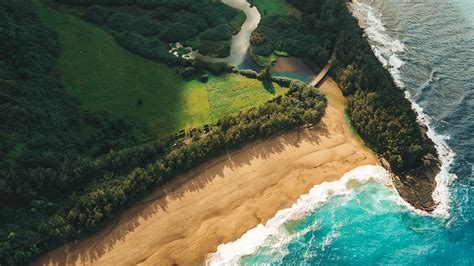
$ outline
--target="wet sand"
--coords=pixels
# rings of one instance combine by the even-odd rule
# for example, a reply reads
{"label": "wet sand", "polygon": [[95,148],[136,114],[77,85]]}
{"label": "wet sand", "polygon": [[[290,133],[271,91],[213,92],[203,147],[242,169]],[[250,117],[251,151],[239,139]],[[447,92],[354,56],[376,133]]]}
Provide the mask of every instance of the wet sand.
{"label": "wet sand", "polygon": [[303,194],[307,193],[313,186],[322,182],[337,180],[346,172],[358,166],[378,163],[375,155],[369,150],[352,134],[345,121],[343,112],[344,100],[337,86],[332,79],[328,79],[320,88],[328,95],[329,105],[320,124],[311,128],[303,128],[262,141],[251,144],[217,158],[195,169],[185,176],[178,177],[168,184],[158,189],[141,202],[123,212],[101,232],[93,236],[64,246],[46,254],[37,261],[36,265],[137,265],[203,264],[206,254],[214,252],[219,244],[235,240],[248,230],[273,217],[278,210],[289,207]]}
{"label": "wet sand", "polygon": [[314,77],[314,74],[305,64],[302,59],[295,57],[278,57],[278,59],[273,65],[271,69],[274,72],[295,72],[313,75]]}

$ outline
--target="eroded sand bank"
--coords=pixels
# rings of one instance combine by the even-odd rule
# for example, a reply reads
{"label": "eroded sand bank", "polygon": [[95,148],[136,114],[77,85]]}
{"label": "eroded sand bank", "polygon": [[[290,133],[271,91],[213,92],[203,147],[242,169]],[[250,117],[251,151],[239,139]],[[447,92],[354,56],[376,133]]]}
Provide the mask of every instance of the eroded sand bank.
{"label": "eroded sand bank", "polygon": [[176,263],[186,265],[203,263],[206,254],[214,252],[219,244],[235,240],[248,230],[274,216],[278,210],[289,207],[303,194],[307,193],[311,187],[321,182],[337,180],[346,172],[358,166],[378,163],[374,154],[363,146],[346,125],[343,113],[343,98],[334,80],[330,79],[322,85],[321,90],[328,95],[329,103],[327,111],[320,124],[312,128],[301,129],[249,145],[240,150],[232,152],[211,161],[157,190],[140,203],[125,211],[102,231],[94,236],[64,246],[46,254],[36,264],[119,265],[166,265]]}

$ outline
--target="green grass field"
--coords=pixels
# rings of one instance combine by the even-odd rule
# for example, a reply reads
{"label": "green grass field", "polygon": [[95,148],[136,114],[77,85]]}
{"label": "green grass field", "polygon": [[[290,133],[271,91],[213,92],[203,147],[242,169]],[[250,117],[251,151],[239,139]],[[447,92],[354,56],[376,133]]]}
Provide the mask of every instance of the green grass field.
{"label": "green grass field", "polygon": [[[47,25],[58,34],[62,53],[58,61],[58,66],[61,71],[66,90],[79,99],[84,109],[89,110],[104,110],[120,115],[133,117],[151,125],[159,136],[167,134],[192,123],[193,119],[192,114],[187,113],[184,104],[184,96],[197,93],[193,90],[187,90],[182,79],[165,65],[146,60],[131,53],[119,46],[108,32],[73,16],[64,14],[50,9],[41,4],[39,0],[34,0],[40,16]],[[137,107],[136,101],[141,98],[144,102],[143,106]]]}
{"label": "green grass field", "polygon": [[[35,5],[41,18],[50,28],[58,33],[62,53],[58,61],[58,66],[67,91],[78,98],[82,105],[83,109],[92,111],[103,110],[116,114],[137,119],[151,126],[159,138],[181,129],[199,126],[214,121],[222,115],[238,111],[244,108],[260,104],[275,96],[266,90],[260,81],[249,79],[233,74],[226,74],[219,77],[210,77],[209,83],[203,84],[197,81],[186,82],[166,65],[144,59],[129,52],[118,45],[111,34],[104,30],[77,18],[51,9],[43,5],[39,0],[35,0]],[[275,94],[283,93],[283,89],[275,85]],[[138,98],[143,100],[143,105],[139,107],[137,103]]]}
{"label": "green grass field", "polygon": [[300,16],[301,14],[299,11],[289,4],[284,0],[251,0],[258,9],[262,16],[281,15],[293,15]]}
{"label": "green grass field", "polygon": [[278,57],[286,57],[290,56],[289,54],[283,51],[274,51],[271,55],[267,56],[263,56],[254,54],[251,49],[250,53],[252,60],[258,65],[262,67],[270,66],[278,60]]}
{"label": "green grass field", "polygon": [[237,112],[250,107],[260,105],[272,98],[285,92],[287,88],[283,88],[276,84],[272,84],[272,88],[265,88],[261,81],[251,79],[235,74],[225,74],[219,77],[211,76],[208,82],[204,84],[197,81],[190,81],[187,85],[195,90],[206,91],[208,98],[208,102],[200,101],[194,102],[197,104],[208,107],[210,111],[209,116],[212,122],[216,122],[221,116]]}

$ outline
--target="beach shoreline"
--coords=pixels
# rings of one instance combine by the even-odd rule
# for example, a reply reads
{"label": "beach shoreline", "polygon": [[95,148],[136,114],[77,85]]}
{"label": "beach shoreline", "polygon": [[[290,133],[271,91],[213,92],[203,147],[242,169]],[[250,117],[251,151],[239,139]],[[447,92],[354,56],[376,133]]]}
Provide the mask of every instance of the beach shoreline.
{"label": "beach shoreline", "polygon": [[378,164],[377,157],[353,134],[344,117],[344,99],[336,83],[330,78],[322,84],[321,89],[328,97],[328,105],[325,115],[319,124],[309,128],[305,127],[264,140],[258,141],[247,145],[241,149],[227,153],[200,166],[185,175],[176,178],[166,185],[157,189],[142,201],[122,213],[96,235],[65,245],[42,256],[34,265],[125,265],[138,264],[149,265],[190,264],[203,263],[207,254],[215,252],[218,245],[237,239],[248,230],[270,219],[280,210],[289,207],[314,186],[323,182],[338,180],[347,172],[359,166]]}

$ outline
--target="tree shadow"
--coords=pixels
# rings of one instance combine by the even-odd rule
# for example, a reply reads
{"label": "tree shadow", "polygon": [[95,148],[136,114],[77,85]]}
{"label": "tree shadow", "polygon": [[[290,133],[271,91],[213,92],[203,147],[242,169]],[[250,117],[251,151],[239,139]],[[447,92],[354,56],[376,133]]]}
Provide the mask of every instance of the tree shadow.
{"label": "tree shadow", "polygon": [[265,90],[272,94],[275,94],[275,89],[274,85],[272,81],[268,79],[264,79],[261,81],[263,86]]}
{"label": "tree shadow", "polygon": [[[118,214],[105,228],[95,235],[66,245],[44,256],[40,263],[57,265],[84,264],[90,264],[100,259],[107,252],[113,249],[119,241],[123,241],[128,234],[132,232],[144,221],[160,213],[169,213],[168,204],[173,201],[180,200],[187,194],[201,190],[216,178],[224,178],[224,171],[228,168],[233,170],[242,167],[250,165],[253,159],[268,159],[271,155],[284,152],[286,147],[300,147],[302,143],[307,142],[314,144],[320,143],[322,137],[329,137],[328,127],[323,121],[313,127],[301,127],[293,131],[274,135],[265,140],[258,140],[248,144],[239,149],[226,151],[221,155],[211,159],[183,175],[176,177],[164,185],[158,188],[143,200]],[[270,140],[272,145],[267,145]],[[240,156],[243,152],[246,156]],[[186,236],[178,236],[182,238]]]}

